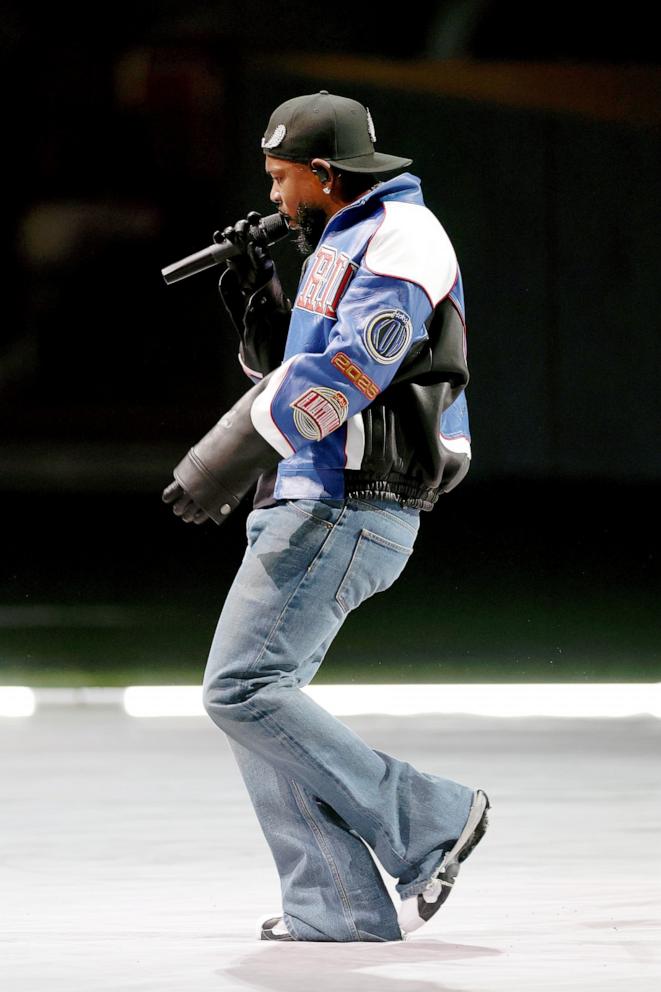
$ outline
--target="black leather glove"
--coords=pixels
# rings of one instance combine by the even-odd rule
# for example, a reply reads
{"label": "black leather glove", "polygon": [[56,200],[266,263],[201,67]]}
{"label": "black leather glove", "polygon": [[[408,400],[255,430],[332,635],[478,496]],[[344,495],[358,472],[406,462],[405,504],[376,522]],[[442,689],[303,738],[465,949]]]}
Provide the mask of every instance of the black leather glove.
{"label": "black leather glove", "polygon": [[172,505],[173,512],[187,523],[202,523],[211,518],[216,524],[222,524],[261,475],[274,469],[283,457],[265,440],[252,424],[251,411],[254,401],[269,384],[271,373],[244,394],[201,440],[196,443],[173,470],[175,480],[163,491],[162,500]]}
{"label": "black leather glove", "polygon": [[221,232],[214,232],[214,241],[227,239],[240,248],[240,253],[228,259],[226,264],[235,274],[239,287],[246,297],[250,296],[274,277],[274,265],[268,247],[257,244],[250,229],[257,226],[262,216],[258,211],[250,211],[245,219],[240,220],[233,226],[228,226]]}
{"label": "black leather glove", "polygon": [[173,504],[172,508],[174,513],[187,523],[201,524],[210,519],[205,510],[198,506],[192,498],[181,486],[177,481],[173,481],[162,493],[162,498],[165,503]]}

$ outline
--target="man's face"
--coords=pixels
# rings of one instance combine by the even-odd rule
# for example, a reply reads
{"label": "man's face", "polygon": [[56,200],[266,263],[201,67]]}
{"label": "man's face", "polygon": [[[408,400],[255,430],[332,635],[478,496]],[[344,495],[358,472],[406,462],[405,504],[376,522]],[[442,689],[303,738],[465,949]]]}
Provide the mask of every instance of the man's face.
{"label": "man's face", "polygon": [[300,226],[297,217],[298,208],[302,205],[306,208],[319,208],[325,211],[328,197],[323,194],[321,183],[308,165],[275,158],[267,155],[265,163],[265,171],[272,181],[270,200],[276,205],[278,210],[288,221],[292,229],[296,229]]}
{"label": "man's face", "polygon": [[280,160],[267,155],[265,168],[272,181],[270,199],[277,206],[280,213],[286,217],[290,228],[296,232],[295,245],[302,256],[310,255],[317,247],[330,216],[339,208],[338,204],[331,202],[333,198],[322,193],[322,187],[318,177],[313,173],[309,165]]}

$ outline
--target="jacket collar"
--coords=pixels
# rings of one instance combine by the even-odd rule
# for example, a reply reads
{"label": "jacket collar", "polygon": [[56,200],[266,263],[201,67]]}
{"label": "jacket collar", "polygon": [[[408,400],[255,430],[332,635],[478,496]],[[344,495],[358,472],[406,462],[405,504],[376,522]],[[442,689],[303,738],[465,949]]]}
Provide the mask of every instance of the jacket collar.
{"label": "jacket collar", "polygon": [[330,218],[319,240],[319,245],[338,217],[345,219],[349,213],[358,209],[370,201],[376,201],[380,202],[387,199],[394,199],[423,204],[420,178],[408,172],[405,172],[387,181],[379,182],[367,192],[338,211]]}
{"label": "jacket collar", "polygon": [[379,182],[361,197],[347,205],[346,210],[369,201],[374,198],[382,199],[389,198],[395,198],[399,194],[403,194],[401,198],[411,198],[411,195],[417,193],[421,200],[421,182],[419,178],[411,173],[406,172],[386,181]]}

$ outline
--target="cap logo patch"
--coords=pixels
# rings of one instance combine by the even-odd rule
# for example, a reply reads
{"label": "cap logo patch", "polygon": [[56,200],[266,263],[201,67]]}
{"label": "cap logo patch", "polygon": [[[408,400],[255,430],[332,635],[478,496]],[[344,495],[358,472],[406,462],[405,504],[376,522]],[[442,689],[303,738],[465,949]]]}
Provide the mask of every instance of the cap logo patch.
{"label": "cap logo patch", "polygon": [[396,309],[381,311],[371,320],[365,331],[365,345],[369,353],[374,360],[382,364],[390,364],[399,360],[408,348],[412,338],[412,323],[410,317],[403,310]]}
{"label": "cap logo patch", "polygon": [[369,109],[370,108],[366,108],[367,118],[367,123],[369,136],[373,144],[377,142],[374,125]]}
{"label": "cap logo patch", "polygon": [[286,135],[286,128],[284,124],[278,124],[273,133],[269,139],[262,138],[261,147],[270,149],[275,147],[282,143]]}

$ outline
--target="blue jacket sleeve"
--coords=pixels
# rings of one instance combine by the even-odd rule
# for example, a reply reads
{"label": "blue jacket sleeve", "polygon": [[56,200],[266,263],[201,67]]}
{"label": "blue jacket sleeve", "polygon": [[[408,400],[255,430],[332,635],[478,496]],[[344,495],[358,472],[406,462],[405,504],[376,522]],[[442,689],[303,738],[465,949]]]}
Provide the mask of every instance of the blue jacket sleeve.
{"label": "blue jacket sleeve", "polygon": [[[252,417],[255,427],[285,458],[305,445],[321,440],[363,409],[387,387],[413,347],[427,336],[425,322],[432,312],[431,301],[421,286],[407,280],[376,274],[361,265],[340,300],[324,352],[302,353],[290,357],[273,375],[268,389],[260,395],[253,406]],[[291,320],[307,320],[307,312],[295,307]]]}

